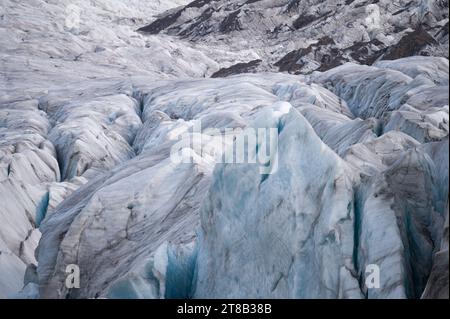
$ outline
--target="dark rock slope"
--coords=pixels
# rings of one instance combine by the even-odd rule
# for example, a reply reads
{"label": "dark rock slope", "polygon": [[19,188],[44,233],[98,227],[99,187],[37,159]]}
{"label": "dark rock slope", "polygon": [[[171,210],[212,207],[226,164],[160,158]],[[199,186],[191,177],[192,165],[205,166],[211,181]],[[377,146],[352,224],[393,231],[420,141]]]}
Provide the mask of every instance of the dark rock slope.
{"label": "dark rock slope", "polygon": [[[325,71],[349,61],[370,65],[380,59],[395,59],[415,55],[438,56],[448,56],[448,0],[425,1],[421,0],[402,1],[379,0],[201,0],[196,0],[183,7],[164,13],[148,25],[138,29],[142,32],[152,34],[164,33],[177,36],[207,45],[226,46],[231,52],[253,51],[253,59],[242,59],[241,63],[249,63],[259,59],[263,61],[256,70],[276,70],[306,74],[316,70]],[[238,71],[239,67],[232,69]]]}

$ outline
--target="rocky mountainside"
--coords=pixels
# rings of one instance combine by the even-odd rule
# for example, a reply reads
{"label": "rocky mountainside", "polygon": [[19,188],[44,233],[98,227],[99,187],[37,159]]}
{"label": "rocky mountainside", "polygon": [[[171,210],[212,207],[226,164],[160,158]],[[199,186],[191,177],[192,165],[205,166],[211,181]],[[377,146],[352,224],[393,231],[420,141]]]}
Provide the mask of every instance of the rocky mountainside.
{"label": "rocky mountainside", "polygon": [[[196,0],[181,8],[176,8],[165,13],[148,25],[138,30],[150,34],[165,34],[176,35],[194,42],[228,48],[232,52],[248,51],[253,53],[252,60],[238,61],[242,63],[259,64],[259,70],[275,70],[306,74],[315,70],[325,71],[346,62],[354,62],[371,65],[378,59],[396,59],[414,55],[448,56],[448,1],[414,0],[410,1],[372,0],[238,0],[231,1],[218,0]],[[240,72],[247,72],[246,68],[242,66]]]}
{"label": "rocky mountainside", "polygon": [[[0,298],[448,298],[448,203],[449,118],[448,1],[419,1],[197,0],[121,1],[1,0],[0,27]],[[239,145],[239,136],[260,128],[276,130],[275,152],[266,155],[268,140],[248,138],[244,144],[250,153],[245,163],[221,162],[216,159]],[[77,265],[80,270],[80,288],[67,287],[67,265]],[[372,266],[379,268],[379,286],[367,286]],[[181,143],[183,161],[174,161],[173,148]],[[261,163],[250,162],[250,156],[266,159]]]}

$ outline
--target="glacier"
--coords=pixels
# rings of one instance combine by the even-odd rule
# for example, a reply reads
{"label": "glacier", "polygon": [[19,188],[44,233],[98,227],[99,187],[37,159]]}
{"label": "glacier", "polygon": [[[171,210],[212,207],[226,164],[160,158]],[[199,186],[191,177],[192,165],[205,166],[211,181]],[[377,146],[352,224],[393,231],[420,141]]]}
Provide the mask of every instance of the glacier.
{"label": "glacier", "polygon": [[[327,1],[332,13],[322,12],[322,1],[202,1],[166,0],[26,1],[2,0],[0,18],[0,298],[444,298],[448,298],[448,243],[449,81],[448,36],[443,31],[449,17],[442,13],[440,1],[412,1],[398,14],[390,2]],[[257,163],[216,163],[214,153],[223,149],[217,132],[249,128],[273,128],[277,130],[277,156],[269,162],[277,168],[263,175]],[[415,25],[408,18],[428,25],[427,34],[434,39],[416,52],[402,53]],[[189,146],[183,151],[196,160],[190,163],[172,161],[172,150],[182,134],[201,140],[202,151]],[[67,265],[77,264],[81,273],[81,288],[72,290],[65,285]],[[375,264],[380,270],[380,287],[367,287],[368,269]],[[259,60],[255,69],[236,64]],[[269,19],[260,12],[272,13],[276,18]],[[337,54],[335,62],[322,57]],[[156,31],[145,27],[151,20]],[[256,153],[265,149],[258,143]],[[200,122],[201,132],[193,132]],[[426,36],[421,32],[414,41]]]}
{"label": "glacier", "polygon": [[[448,203],[448,138],[423,144],[400,130],[383,131],[383,114],[375,114],[364,120],[351,114],[352,105],[319,84],[335,76],[345,78],[346,72],[331,71],[308,78],[278,74],[244,75],[218,80],[177,81],[155,87],[141,78],[136,80],[137,96],[141,98],[143,123],[134,140],[135,157],[96,177],[69,196],[40,227],[43,235],[39,245],[37,275],[43,297],[131,297],[158,298],[174,296],[195,297],[353,298],[416,298],[425,288],[437,247],[431,243],[442,242]],[[279,128],[278,172],[263,178],[254,164],[215,164],[206,158],[195,164],[174,164],[170,159],[170,147],[176,142],[177,132],[188,129],[189,122],[205,118],[205,135],[210,127],[266,126]],[[63,287],[66,264],[79,264],[83,278],[89,278],[89,284],[74,293]],[[382,289],[364,290],[365,266],[380,264]],[[372,97],[363,90],[352,89],[362,99],[376,100],[388,86],[377,87],[377,81],[373,81]],[[374,67],[366,76],[386,76],[392,71],[400,80],[407,76],[395,70]],[[354,74],[366,66],[342,65]],[[279,116],[280,103],[285,103],[291,111]],[[448,105],[440,105],[442,112],[448,113]],[[435,89],[448,90],[445,84]],[[354,86],[362,83],[356,78]],[[449,129],[441,125],[442,132]],[[406,84],[404,90],[412,89]]]}

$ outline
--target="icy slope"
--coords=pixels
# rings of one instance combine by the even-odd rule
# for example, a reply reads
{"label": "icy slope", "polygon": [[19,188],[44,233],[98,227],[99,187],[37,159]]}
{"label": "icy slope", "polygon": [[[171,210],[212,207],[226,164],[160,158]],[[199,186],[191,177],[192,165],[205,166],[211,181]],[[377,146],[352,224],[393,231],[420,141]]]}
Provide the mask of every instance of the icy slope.
{"label": "icy slope", "polygon": [[[133,139],[136,126],[142,124],[134,109],[138,107],[135,100],[118,92],[116,96],[110,96],[97,84],[96,100],[91,96],[83,105],[82,98],[75,100],[74,96],[89,95],[90,82],[78,83],[91,79],[139,73],[157,74],[161,77],[171,77],[170,73],[184,76],[188,74],[199,76],[214,62],[205,59],[196,51],[183,50],[190,53],[196,67],[189,65],[189,58],[183,58],[182,66],[177,66],[168,58],[178,45],[160,38],[144,39],[134,32],[135,27],[146,19],[162,11],[185,3],[181,1],[47,1],[31,0],[26,2],[2,0],[0,8],[0,214],[1,232],[0,277],[0,297],[6,297],[21,289],[26,265],[36,263],[34,252],[41,234],[36,230],[46,213],[50,213],[65,196],[87,180],[84,178],[71,178],[84,172],[90,165],[92,158],[105,160],[98,163],[98,168],[109,168],[135,154],[127,142]],[[49,96],[40,100],[53,87],[66,87],[53,106],[48,103]],[[102,136],[96,146],[111,145],[111,150],[91,147],[89,152],[84,153],[93,136]],[[155,49],[152,53],[155,60],[148,60],[145,46]],[[63,103],[66,108],[77,108],[69,115],[64,113]],[[61,167],[57,161],[65,157],[66,164]],[[103,132],[104,125],[110,125],[111,129]],[[90,118],[92,108],[98,108],[94,115]],[[170,65],[171,71],[163,64]],[[207,63],[198,61],[198,57]],[[84,155],[79,157],[80,150]]]}
{"label": "icy slope", "polygon": [[353,187],[355,176],[348,165],[320,141],[313,129],[295,109],[279,119],[279,125],[282,129],[279,135],[279,170],[265,179],[261,178],[256,167],[221,166],[216,169],[209,195],[203,206],[202,217],[202,229],[199,242],[198,270],[195,296],[199,297],[276,298],[309,298],[313,297],[330,298],[362,298],[353,262],[354,218]]}
{"label": "icy slope", "polygon": [[55,85],[68,84],[74,81],[141,74],[163,77],[180,76],[203,76],[211,67],[216,71],[215,62],[191,47],[188,43],[162,37],[143,37],[135,31],[144,21],[165,10],[186,3],[182,0],[141,1],[133,0],[110,1],[106,0],[87,1],[53,0],[48,1],[32,0],[24,2],[9,0],[2,0],[0,15],[0,63],[3,80],[1,84],[2,90],[16,89],[20,88],[23,94],[43,88],[47,89]]}
{"label": "icy slope", "polygon": [[[362,140],[346,149],[324,137],[330,146],[338,150],[345,162],[343,163],[318,140],[302,117],[293,111],[281,119],[283,129],[280,135],[280,170],[262,181],[258,176],[258,172],[250,166],[242,167],[227,165],[216,168],[211,188],[202,210],[202,227],[199,236],[198,270],[194,297],[233,297],[336,298],[355,297],[382,298],[417,298],[421,296],[434,262],[431,291],[436,290],[442,298],[448,284],[448,272],[445,268],[446,245],[434,244],[443,241],[444,221],[448,216],[448,138],[436,143],[421,145],[412,138],[396,131],[383,132],[383,125],[367,135],[355,132]],[[351,89],[352,82],[342,81],[350,87],[342,92],[353,92],[354,102],[362,108],[366,97],[374,105],[381,103],[395,109],[395,102],[386,102],[385,97],[391,90],[388,84],[378,89],[376,80],[372,78],[393,71],[374,68],[366,71],[367,85],[355,76],[363,66],[346,65],[318,76],[323,80],[335,75],[339,80],[346,77],[346,67],[352,74],[357,88]],[[381,274],[381,289],[364,289],[366,265],[378,264]],[[448,97],[435,103],[444,110],[443,124],[448,123]],[[342,116],[335,113],[335,126],[344,129]],[[399,68],[410,61],[399,60],[391,64]],[[433,88],[442,92],[449,90],[446,85]],[[317,133],[321,134],[322,121],[315,125]],[[383,116],[381,106],[374,115]],[[403,74],[395,74],[391,77],[403,78]],[[352,133],[347,133],[347,141],[352,139]],[[348,94],[349,108],[354,109]],[[427,291],[425,295],[439,296]]]}
{"label": "icy slope", "polygon": [[[436,84],[427,84],[437,92],[448,89],[448,70],[441,66],[444,60],[429,58],[410,58],[379,67],[349,65],[310,78],[277,74],[244,75],[221,80],[171,81],[157,84],[146,78],[132,78],[134,93],[127,93],[142,101],[142,122],[132,146],[137,156],[98,176],[68,197],[41,226],[43,236],[38,249],[38,275],[41,297],[172,298],[177,297],[392,298],[416,298],[421,297],[433,268],[433,278],[445,276],[439,251],[445,246],[433,244],[447,241],[443,238],[448,193],[448,139],[437,137],[435,142],[423,144],[412,137],[422,134],[420,129],[408,131],[401,125],[399,130],[385,130],[384,118],[402,107],[396,99],[386,101],[386,95],[393,90],[386,78],[396,83],[395,89],[412,99],[421,94],[419,79],[436,70],[442,70]],[[279,129],[278,172],[262,176],[256,164],[218,164],[216,168],[210,156],[190,151],[199,160],[193,164],[175,164],[170,159],[170,149],[181,132],[189,131],[198,120],[202,120],[203,143],[216,147],[208,129],[231,127],[275,127]],[[66,264],[78,264],[85,284],[78,290],[66,289],[64,283]],[[378,264],[381,272],[381,289],[365,289],[366,265]],[[448,132],[448,100],[437,95],[430,105],[444,113],[437,131]],[[368,113],[362,120],[352,114],[356,104],[363,106],[367,98],[381,110]],[[417,71],[407,68],[412,60],[430,67]],[[335,85],[337,95],[321,86],[331,81],[345,85]],[[356,74],[362,70],[371,81],[361,81]],[[347,71],[355,75],[354,82],[346,80]],[[435,125],[435,121],[423,116],[422,122]],[[378,76],[387,84],[378,88]],[[441,280],[426,291],[444,284]],[[95,165],[102,159],[91,159]]]}
{"label": "icy slope", "polygon": [[[268,297],[307,298],[419,298],[448,297],[448,61],[445,50],[448,46],[446,1],[377,2],[345,1],[170,1],[107,0],[83,1],[2,0],[0,16],[0,297],[85,298]],[[279,168],[274,174],[262,174],[260,164],[215,164],[214,157],[234,140],[221,141],[220,134],[229,129],[262,126],[278,129],[278,154],[266,168]],[[185,147],[185,153],[196,160],[191,164],[174,162],[169,153],[184,132],[186,138],[202,138],[202,153],[195,147]],[[82,288],[69,290],[65,285],[67,264],[79,264]],[[380,266],[381,287],[373,290],[365,288],[366,266],[373,264]],[[217,78],[260,69],[310,74],[264,73]],[[135,30],[155,20],[158,35]],[[394,59],[417,54],[437,55],[433,57],[416,56]],[[201,134],[191,132],[201,123]]]}

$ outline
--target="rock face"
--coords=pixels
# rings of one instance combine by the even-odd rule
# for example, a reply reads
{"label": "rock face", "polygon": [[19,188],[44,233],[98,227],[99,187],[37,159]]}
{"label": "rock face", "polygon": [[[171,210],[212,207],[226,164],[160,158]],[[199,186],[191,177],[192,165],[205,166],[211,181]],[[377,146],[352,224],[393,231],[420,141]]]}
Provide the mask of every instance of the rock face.
{"label": "rock face", "polygon": [[[448,42],[447,1],[305,1],[289,0],[231,1],[213,0],[144,2],[135,0],[82,2],[30,0],[23,4],[5,0],[0,12],[0,284],[0,298],[444,298],[448,298],[448,241],[449,81]],[[81,286],[76,290],[66,286],[68,265],[79,266]],[[242,164],[226,160],[240,144],[249,153]],[[275,131],[275,140],[259,139],[247,134],[261,129]]]}
{"label": "rock face", "polygon": [[260,65],[262,61],[260,60],[255,60],[245,63],[239,63],[229,67],[230,68],[223,68],[211,75],[212,78],[222,77],[226,77],[232,75],[246,73],[251,73]]}
{"label": "rock face", "polygon": [[[163,14],[146,26],[137,30],[149,34],[163,34],[176,35],[198,43],[228,48],[233,52],[253,51],[258,59],[264,61],[257,70],[276,70],[307,74],[315,70],[325,71],[346,62],[354,62],[370,65],[380,59],[390,60],[417,55],[448,56],[448,25],[448,1],[429,1],[419,0],[394,2],[387,0],[354,1],[342,0],[309,0],[305,1],[293,0],[260,0],[256,1],[234,0],[230,1],[216,0],[212,1],[194,1],[184,6]],[[223,67],[228,67],[233,64],[227,62]],[[250,60],[241,60],[242,64]]]}

